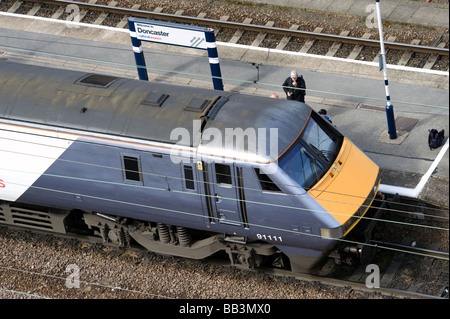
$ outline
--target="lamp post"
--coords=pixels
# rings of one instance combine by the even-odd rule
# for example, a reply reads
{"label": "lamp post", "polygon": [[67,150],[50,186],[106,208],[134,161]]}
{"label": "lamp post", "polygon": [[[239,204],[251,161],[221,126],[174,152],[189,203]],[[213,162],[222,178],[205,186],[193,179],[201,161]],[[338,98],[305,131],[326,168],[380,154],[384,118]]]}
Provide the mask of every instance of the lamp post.
{"label": "lamp post", "polygon": [[385,50],[383,36],[383,32],[381,15],[380,4],[380,0],[376,0],[376,4],[378,25],[380,40],[381,51],[380,56],[380,69],[383,68],[385,87],[386,97],[387,101],[386,108],[386,112],[388,128],[388,132],[390,139],[396,139],[397,137],[393,107],[392,103],[391,105],[390,97],[388,79],[387,73],[386,62]]}

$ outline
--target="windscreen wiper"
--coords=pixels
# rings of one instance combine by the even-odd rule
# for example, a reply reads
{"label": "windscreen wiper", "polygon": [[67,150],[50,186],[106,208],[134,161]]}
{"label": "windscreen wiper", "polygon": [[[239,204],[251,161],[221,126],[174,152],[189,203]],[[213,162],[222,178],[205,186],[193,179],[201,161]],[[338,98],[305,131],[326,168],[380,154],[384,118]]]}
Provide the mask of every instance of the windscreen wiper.
{"label": "windscreen wiper", "polygon": [[310,147],[314,149],[319,155],[320,157],[321,155],[321,158],[327,162],[329,162],[329,159],[325,156],[324,151],[319,149],[311,143],[309,143]]}
{"label": "windscreen wiper", "polygon": [[319,169],[318,169],[320,166],[316,159],[308,153],[308,151],[303,147],[302,146],[301,151],[310,161],[310,166],[311,170],[314,175],[316,180],[318,181],[320,178],[319,174],[318,173]]}

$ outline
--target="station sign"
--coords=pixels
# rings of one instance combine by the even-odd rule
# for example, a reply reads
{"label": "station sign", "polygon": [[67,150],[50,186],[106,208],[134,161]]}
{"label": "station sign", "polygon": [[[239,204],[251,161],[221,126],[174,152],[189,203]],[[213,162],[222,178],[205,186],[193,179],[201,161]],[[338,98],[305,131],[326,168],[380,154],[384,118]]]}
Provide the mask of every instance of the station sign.
{"label": "station sign", "polygon": [[185,47],[196,49],[207,50],[214,89],[223,91],[223,84],[214,32],[211,28],[172,23],[129,17],[127,18],[129,29],[139,79],[148,81],[148,75],[142,45],[142,41]]}
{"label": "station sign", "polygon": [[183,29],[179,27],[164,26],[153,24],[146,24],[135,22],[136,37],[141,41],[154,42],[164,44],[168,44],[186,47],[194,47],[192,48],[207,50],[206,44],[205,33],[203,29],[201,31],[189,29]]}

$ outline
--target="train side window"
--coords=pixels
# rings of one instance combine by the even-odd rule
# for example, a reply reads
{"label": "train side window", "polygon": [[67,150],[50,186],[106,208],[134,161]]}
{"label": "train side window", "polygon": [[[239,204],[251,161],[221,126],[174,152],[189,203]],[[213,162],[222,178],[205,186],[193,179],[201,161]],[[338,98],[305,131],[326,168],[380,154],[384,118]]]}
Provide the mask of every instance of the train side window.
{"label": "train side window", "polygon": [[138,182],[142,183],[142,176],[140,166],[140,162],[138,157],[132,156],[123,155],[122,157],[123,163],[123,171],[125,180],[128,181]]}
{"label": "train side window", "polygon": [[186,165],[184,165],[184,175],[185,187],[186,189],[195,190],[194,175],[192,166]]}
{"label": "train side window", "polygon": [[229,165],[219,164],[216,163],[215,166],[216,178],[217,184],[225,184],[232,185],[231,170]]}
{"label": "train side window", "polygon": [[264,191],[281,192],[282,192],[276,184],[271,180],[269,176],[261,172],[259,168],[255,168],[255,171],[262,190]]}

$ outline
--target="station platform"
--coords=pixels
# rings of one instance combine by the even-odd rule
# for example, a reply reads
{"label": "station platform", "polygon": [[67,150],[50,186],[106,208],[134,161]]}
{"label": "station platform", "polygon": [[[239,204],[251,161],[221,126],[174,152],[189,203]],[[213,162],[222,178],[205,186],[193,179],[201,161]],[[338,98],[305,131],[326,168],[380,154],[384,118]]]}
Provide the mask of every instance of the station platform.
{"label": "station platform", "polygon": [[[225,90],[265,96],[276,93],[281,100],[285,98],[281,85],[292,69],[296,69],[305,78],[307,87],[306,102],[315,110],[326,109],[336,127],[379,165],[382,176],[381,190],[386,193],[398,193],[403,196],[416,197],[432,204],[449,207],[449,83],[448,72],[427,70],[420,70],[403,67],[388,66],[391,99],[393,104],[398,137],[392,140],[387,132],[386,101],[383,74],[376,63],[281,52],[266,49],[217,43],[220,63]],[[137,73],[130,38],[128,31],[111,28],[81,26],[77,28],[68,28],[63,22],[51,22],[33,18],[23,18],[0,14],[0,60],[20,62],[137,78]],[[149,43],[144,43],[143,48],[150,80],[186,85],[213,88],[208,60],[204,51]],[[430,128],[445,129],[445,145],[432,151],[428,146],[428,132]]]}

